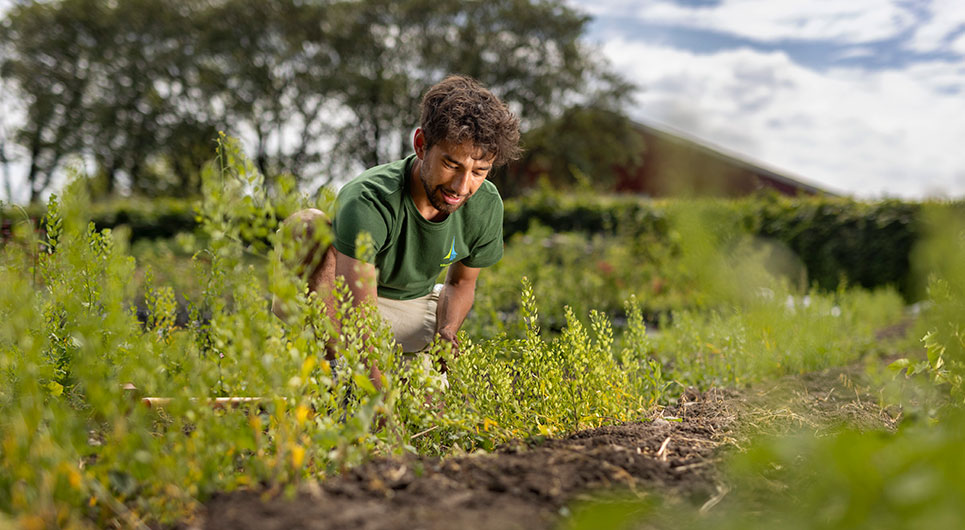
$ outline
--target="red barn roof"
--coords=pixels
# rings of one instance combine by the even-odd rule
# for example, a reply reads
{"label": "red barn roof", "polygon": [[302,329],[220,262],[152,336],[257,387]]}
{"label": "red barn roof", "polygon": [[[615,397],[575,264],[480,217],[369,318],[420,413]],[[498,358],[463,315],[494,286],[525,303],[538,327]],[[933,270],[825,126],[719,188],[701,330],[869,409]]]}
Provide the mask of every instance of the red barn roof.
{"label": "red barn roof", "polygon": [[699,195],[741,196],[765,189],[771,189],[785,195],[811,195],[822,194],[832,196],[836,194],[751,161],[747,158],[668,127],[637,123],[638,131],[643,135],[646,147],[643,165],[634,169],[616,168],[617,180],[615,185],[616,191],[641,193],[652,196]]}

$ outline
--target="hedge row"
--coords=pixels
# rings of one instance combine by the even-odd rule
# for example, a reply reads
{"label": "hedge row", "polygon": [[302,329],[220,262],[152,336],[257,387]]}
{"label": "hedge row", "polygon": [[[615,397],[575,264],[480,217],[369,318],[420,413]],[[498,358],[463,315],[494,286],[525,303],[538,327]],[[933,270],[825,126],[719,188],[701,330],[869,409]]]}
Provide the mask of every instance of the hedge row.
{"label": "hedge row", "polygon": [[[113,228],[123,225],[129,227],[132,241],[140,239],[169,239],[180,233],[193,231],[197,225],[196,210],[197,200],[173,198],[159,198],[157,199],[120,199],[91,205],[91,219],[98,229]],[[46,211],[45,205],[35,204],[24,209],[11,207],[7,207],[0,211],[0,218],[3,240],[8,236],[14,223],[30,219],[38,226]]]}
{"label": "hedge row", "polygon": [[[757,236],[782,242],[798,256],[807,268],[809,283],[831,291],[843,283],[869,288],[890,285],[898,289],[910,300],[922,295],[910,281],[911,254],[923,230],[922,214],[925,204],[893,200],[861,202],[843,198],[788,198],[772,194],[752,198],[723,201],[707,201],[736,215],[745,230]],[[506,201],[505,236],[526,230],[535,221],[558,230],[619,234],[648,232],[664,239],[668,237],[670,211],[682,204],[672,200],[642,200],[636,197],[595,197],[588,195],[563,196],[551,193],[540,193],[523,200]]]}
{"label": "hedge row", "polygon": [[801,258],[807,269],[810,281],[826,289],[834,289],[842,281],[868,288],[889,285],[896,287],[909,299],[916,298],[918,286],[911,284],[910,261],[913,249],[923,231],[922,212],[923,205],[892,200],[872,203],[862,203],[846,200],[811,200],[794,201],[768,201],[760,207],[746,212],[754,233],[782,241]]}
{"label": "hedge row", "polygon": [[[745,229],[754,234],[782,242],[798,255],[807,268],[810,282],[826,289],[834,289],[843,282],[864,287],[893,285],[910,298],[916,297],[915,286],[908,284],[911,252],[922,231],[922,204],[894,200],[863,202],[840,198],[791,198],[767,195],[754,198],[712,202],[738,216]],[[586,193],[562,194],[543,191],[530,196],[506,200],[504,227],[506,238],[527,230],[532,222],[536,221],[557,231],[580,231],[588,233],[633,234],[650,233],[662,239],[667,237],[670,229],[669,212],[681,201],[602,196]],[[91,215],[98,228],[126,225],[131,228],[131,239],[172,237],[180,232],[193,230],[196,225],[195,202],[175,199],[121,200],[94,206]],[[2,212],[4,233],[8,235],[10,225],[25,216],[37,219],[44,214],[40,206],[26,211],[7,209]]]}

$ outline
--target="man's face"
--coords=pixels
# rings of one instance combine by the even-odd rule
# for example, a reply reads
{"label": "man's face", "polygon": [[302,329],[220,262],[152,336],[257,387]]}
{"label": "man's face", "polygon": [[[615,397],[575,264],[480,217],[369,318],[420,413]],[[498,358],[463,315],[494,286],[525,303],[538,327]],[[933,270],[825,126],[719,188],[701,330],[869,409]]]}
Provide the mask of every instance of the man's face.
{"label": "man's face", "polygon": [[432,146],[423,156],[420,177],[427,197],[433,208],[444,214],[450,214],[456,211],[484,182],[492,167],[493,157],[478,159],[481,153],[470,141],[459,145],[444,141]]}

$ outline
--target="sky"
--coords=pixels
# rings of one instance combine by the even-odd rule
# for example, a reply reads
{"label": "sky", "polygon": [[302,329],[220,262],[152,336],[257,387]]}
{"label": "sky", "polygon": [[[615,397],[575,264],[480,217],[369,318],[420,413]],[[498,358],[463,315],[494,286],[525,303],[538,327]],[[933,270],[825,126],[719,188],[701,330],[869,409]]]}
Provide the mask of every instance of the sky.
{"label": "sky", "polygon": [[588,37],[617,71],[640,87],[628,114],[645,123],[670,128],[779,172],[830,191],[866,199],[901,198],[965,197],[965,0],[568,0],[570,5],[592,16]]}

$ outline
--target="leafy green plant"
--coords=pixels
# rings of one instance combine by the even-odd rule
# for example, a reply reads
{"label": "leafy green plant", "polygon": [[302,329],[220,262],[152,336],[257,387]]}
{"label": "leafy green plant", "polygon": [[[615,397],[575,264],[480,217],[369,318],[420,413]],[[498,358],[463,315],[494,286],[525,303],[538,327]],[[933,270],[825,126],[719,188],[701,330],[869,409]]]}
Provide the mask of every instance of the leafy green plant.
{"label": "leafy green plant", "polygon": [[[263,238],[275,238],[272,199],[258,192],[258,178],[226,137],[217,162],[206,170],[207,188],[212,191],[199,213],[211,244],[197,255],[199,294],[190,301],[190,322],[183,330],[175,325],[175,291],[148,280],[143,323],[132,308],[134,260],[127,255],[126,231],[96,230],[85,217],[88,210],[82,184],[71,185],[60,198],[50,202],[42,246],[33,231],[17,230],[18,243],[3,246],[0,342],[0,389],[0,510],[25,525],[62,526],[138,525],[145,520],[171,521],[183,516],[210,493],[254,483],[287,489],[308,473],[330,472],[358,461],[374,448],[387,445],[388,435],[376,436],[375,416],[392,408],[393,371],[389,371],[385,394],[373,393],[359,359],[362,331],[387,365],[392,350],[388,335],[372,317],[355,313],[342,285],[337,298],[344,324],[335,346],[344,361],[334,370],[324,359],[323,343],[331,333],[323,310],[301,291],[294,292],[300,311],[294,324],[287,329],[269,311],[260,273],[243,256],[269,261]],[[256,403],[240,410],[215,410],[206,401],[224,395],[252,397]],[[132,382],[141,395],[167,397],[160,410],[148,408],[121,387]]]}
{"label": "leafy green plant", "polygon": [[952,206],[935,206],[928,211],[928,236],[916,250],[916,268],[920,275],[927,277],[928,304],[923,311],[921,329],[925,330],[922,340],[926,354],[924,359],[903,358],[892,363],[891,367],[909,377],[926,373],[932,382],[947,388],[950,395],[961,405],[965,396],[965,301],[965,276],[960,265],[965,256],[965,217]]}

